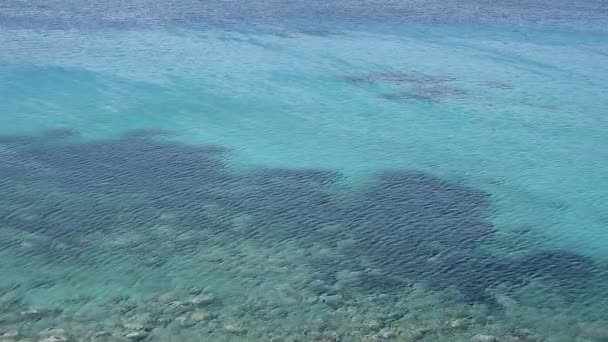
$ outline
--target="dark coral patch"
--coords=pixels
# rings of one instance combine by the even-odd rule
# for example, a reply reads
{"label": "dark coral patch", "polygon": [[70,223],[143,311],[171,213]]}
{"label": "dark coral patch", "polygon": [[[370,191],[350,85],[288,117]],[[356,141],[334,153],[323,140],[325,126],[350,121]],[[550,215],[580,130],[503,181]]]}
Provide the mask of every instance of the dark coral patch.
{"label": "dark coral patch", "polygon": [[[72,138],[70,130],[33,137],[21,136],[0,139],[0,188],[8,197],[0,203],[0,226],[43,234],[68,246],[61,251],[42,244],[39,253],[47,253],[50,257],[86,259],[77,245],[88,234],[146,229],[158,221],[159,213],[165,213],[183,229],[215,231],[238,228],[235,238],[257,239],[272,243],[290,240],[314,247],[317,252],[309,261],[323,281],[357,285],[369,291],[386,292],[412,281],[422,281],[434,289],[456,288],[469,302],[489,302],[492,298],[488,290],[501,284],[516,286],[538,279],[568,290],[573,282],[584,283],[593,278],[596,268],[590,259],[565,251],[542,251],[515,258],[499,257],[479,249],[496,241],[495,230],[488,219],[492,201],[487,193],[421,172],[411,171],[389,171],[378,174],[370,185],[355,189],[344,185],[340,173],[330,170],[256,167],[245,171],[231,171],[226,164],[226,149],[213,145],[190,145],[162,139],[163,131],[136,131],[116,139],[85,141]],[[179,241],[179,249],[196,251],[196,242]],[[344,244],[344,240],[352,240],[352,245],[338,253],[330,249]],[[131,246],[132,250],[150,254],[155,252],[146,246]],[[345,269],[355,272],[343,278],[336,276]],[[368,266],[361,266],[360,260],[365,260]]]}
{"label": "dark coral patch", "polygon": [[275,233],[287,237],[304,237],[313,238],[315,229],[323,224],[337,219],[338,207],[339,202],[332,190],[333,185],[340,179],[340,175],[332,171],[309,169],[295,170],[279,168],[272,169],[262,168],[238,176],[238,186],[231,192],[233,203],[237,208],[251,214],[254,219],[253,226],[259,229],[263,227],[275,229]]}
{"label": "dark coral patch", "polygon": [[377,182],[357,196],[358,200],[351,212],[353,216],[351,221],[359,224],[363,230],[388,238],[387,245],[398,243],[407,243],[409,247],[428,246],[436,243],[469,248],[491,236],[495,229],[487,222],[490,206],[490,200],[487,194],[474,189],[447,182],[431,175],[419,172],[401,171],[393,171],[380,174]]}
{"label": "dark coral patch", "polygon": [[465,91],[455,87],[444,85],[439,86],[425,87],[412,87],[411,90],[382,95],[383,98],[395,101],[415,101],[432,102],[434,103],[443,101],[452,98],[457,98],[467,94]]}
{"label": "dark coral patch", "polygon": [[446,76],[429,75],[415,72],[410,73],[397,71],[384,71],[382,72],[374,72],[350,75],[342,77],[342,80],[354,84],[380,84],[384,83],[400,85],[422,84],[427,85],[433,85],[454,80],[452,77]]}
{"label": "dark coral patch", "polygon": [[582,285],[585,281],[591,277],[595,268],[593,260],[589,257],[563,250],[547,250],[534,252],[520,258],[517,263],[513,265],[513,272],[516,274],[525,274],[532,278],[543,279],[560,283],[569,283],[568,286],[576,284]]}
{"label": "dark coral patch", "polygon": [[396,71],[386,71],[384,72],[375,72],[363,74],[345,76],[341,80],[356,85],[385,85],[398,88],[398,91],[381,95],[385,99],[396,101],[409,101],[440,102],[452,98],[461,97],[467,93],[462,89],[449,84],[455,79],[447,76],[437,76],[418,73],[407,73]]}

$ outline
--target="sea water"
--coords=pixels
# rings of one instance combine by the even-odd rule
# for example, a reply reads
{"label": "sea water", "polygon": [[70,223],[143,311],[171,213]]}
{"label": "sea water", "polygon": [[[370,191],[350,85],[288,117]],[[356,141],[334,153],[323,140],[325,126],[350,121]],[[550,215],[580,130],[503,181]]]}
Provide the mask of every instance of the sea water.
{"label": "sea water", "polygon": [[165,1],[7,1],[0,6],[0,341],[602,341],[608,340],[608,200],[608,5],[603,1],[510,3],[409,1],[267,2],[262,3]]}

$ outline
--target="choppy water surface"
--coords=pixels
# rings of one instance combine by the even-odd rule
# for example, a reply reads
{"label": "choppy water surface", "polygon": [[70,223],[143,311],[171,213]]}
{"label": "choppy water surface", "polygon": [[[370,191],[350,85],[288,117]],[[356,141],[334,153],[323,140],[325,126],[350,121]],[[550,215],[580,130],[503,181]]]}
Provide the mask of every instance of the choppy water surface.
{"label": "choppy water surface", "polygon": [[608,3],[589,0],[574,3],[539,1],[507,2],[466,1],[208,2],[142,0],[114,1],[7,1],[0,6],[0,341],[505,341],[608,341],[608,333],[608,104]]}

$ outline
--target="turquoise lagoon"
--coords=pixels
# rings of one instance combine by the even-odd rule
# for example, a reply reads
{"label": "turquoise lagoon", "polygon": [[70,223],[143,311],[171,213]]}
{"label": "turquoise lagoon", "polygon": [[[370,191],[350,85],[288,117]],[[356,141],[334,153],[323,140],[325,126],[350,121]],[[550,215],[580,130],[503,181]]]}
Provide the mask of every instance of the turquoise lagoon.
{"label": "turquoise lagoon", "polygon": [[242,4],[225,2],[194,4],[183,1],[69,2],[6,2],[0,10],[0,341],[608,341],[608,118],[608,48],[606,3],[589,1],[578,4],[389,2],[279,3]]}

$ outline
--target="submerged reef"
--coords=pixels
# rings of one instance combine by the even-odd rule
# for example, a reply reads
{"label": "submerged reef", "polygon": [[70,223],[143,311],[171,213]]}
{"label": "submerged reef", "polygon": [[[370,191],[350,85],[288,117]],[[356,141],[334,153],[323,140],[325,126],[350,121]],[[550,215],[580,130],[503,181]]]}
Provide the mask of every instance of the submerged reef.
{"label": "submerged reef", "polygon": [[[326,282],[338,281],[336,274],[342,269],[354,269],[362,279],[356,283],[370,291],[384,293],[414,281],[421,281],[435,289],[456,288],[468,302],[492,302],[487,290],[501,284],[520,285],[532,280],[546,281],[566,291],[578,289],[595,276],[596,265],[590,258],[564,251],[532,251],[523,256],[509,257],[492,254],[480,248],[495,241],[495,229],[489,219],[491,204],[489,194],[417,171],[388,171],[379,173],[371,183],[361,188],[350,188],[341,181],[341,174],[332,170],[260,168],[236,172],[229,169],[225,162],[226,149],[212,145],[190,145],[161,138],[161,131],[136,131],[116,139],[86,141],[79,139],[68,129],[35,137],[19,136],[2,138],[0,190],[11,193],[0,206],[1,227],[45,235],[51,242],[46,244],[50,255],[62,254],[60,259],[87,259],[78,244],[83,234],[113,232],[134,226],[143,227],[158,218],[159,212],[168,213],[173,223],[192,230],[223,231],[237,228],[239,236],[270,242],[292,240],[307,246],[316,245],[320,251],[310,259]],[[67,245],[66,249],[59,252],[52,248],[58,241]],[[360,264],[360,259],[379,271],[365,271]],[[328,253],[326,248],[341,246],[339,255]]]}
{"label": "submerged reef", "polygon": [[[332,170],[255,167],[233,170],[227,163],[228,149],[213,145],[191,145],[167,139],[169,133],[151,130],[134,131],[116,139],[84,140],[68,129],[37,136],[2,137],[0,146],[0,252],[3,273],[16,275],[0,282],[0,340],[88,341],[187,340],[359,341],[398,340],[443,341],[541,341],[534,333],[499,324],[500,315],[519,317],[530,308],[518,304],[519,298],[539,289],[573,305],[583,305],[593,298],[605,298],[605,266],[592,258],[563,250],[524,250],[515,255],[499,254],[491,249],[501,239],[490,219],[492,203],[490,194],[424,172],[408,170],[382,171],[363,184],[349,184],[340,173]],[[604,336],[595,323],[563,323],[580,336]],[[28,303],[54,292],[71,293],[61,287],[72,288],[75,294],[51,305],[39,306]],[[307,328],[291,326],[295,320]],[[157,294],[173,289],[172,294]]]}
{"label": "submerged reef", "polygon": [[408,85],[413,84],[434,85],[452,81],[454,78],[447,76],[443,76],[429,75],[416,72],[404,72],[392,70],[392,71],[373,72],[350,75],[342,77],[344,81],[355,84],[366,84],[387,83],[400,85],[403,84]]}
{"label": "submerged reef", "polygon": [[419,101],[431,103],[441,102],[446,99],[460,97],[467,94],[464,90],[446,85],[439,86],[415,88],[411,90],[381,95],[383,98],[395,101]]}
{"label": "submerged reef", "polygon": [[435,103],[454,98],[458,98],[466,95],[466,91],[451,84],[455,81],[452,77],[444,76],[430,75],[412,72],[410,73],[398,71],[385,71],[381,72],[372,72],[345,76],[340,78],[344,82],[358,86],[380,86],[396,88],[396,91],[381,94],[382,98],[395,101],[418,101],[430,103]]}

